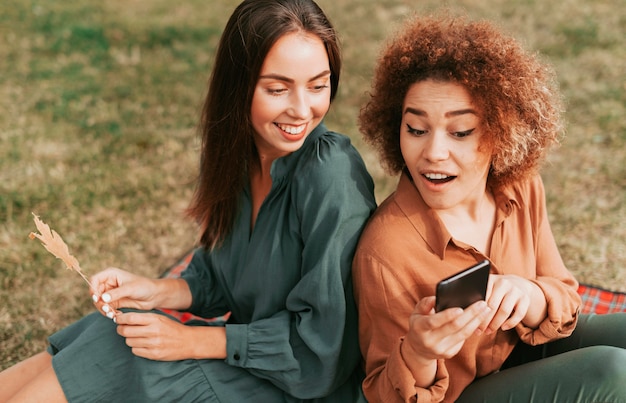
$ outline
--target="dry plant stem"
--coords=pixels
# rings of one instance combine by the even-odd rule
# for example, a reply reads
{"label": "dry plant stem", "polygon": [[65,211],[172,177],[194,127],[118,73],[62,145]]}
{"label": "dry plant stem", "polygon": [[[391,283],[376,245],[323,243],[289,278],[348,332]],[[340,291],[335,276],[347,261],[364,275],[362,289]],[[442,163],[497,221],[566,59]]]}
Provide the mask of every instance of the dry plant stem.
{"label": "dry plant stem", "polygon": [[90,287],[93,291],[95,289],[83,273],[81,269],[78,261],[74,256],[69,253],[69,249],[59,234],[42,221],[33,213],[35,224],[40,233],[35,233],[31,232],[28,237],[31,239],[39,239],[47,250],[57,258],[63,261],[68,269],[77,272]]}

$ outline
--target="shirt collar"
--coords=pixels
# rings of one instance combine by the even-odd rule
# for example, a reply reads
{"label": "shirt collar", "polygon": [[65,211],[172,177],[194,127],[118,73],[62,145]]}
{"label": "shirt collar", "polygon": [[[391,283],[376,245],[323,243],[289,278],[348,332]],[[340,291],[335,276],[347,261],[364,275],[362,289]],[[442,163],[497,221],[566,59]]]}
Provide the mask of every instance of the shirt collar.
{"label": "shirt collar", "polygon": [[[407,173],[403,172],[398,183],[397,189],[393,197],[398,206],[416,230],[433,251],[443,260],[445,256],[445,251],[448,244],[452,241],[452,237],[439,217],[425,202]],[[511,215],[515,206],[519,208],[520,204],[518,200],[519,196],[511,187],[507,187],[493,192],[497,207],[496,218],[496,226],[501,224],[506,218]]]}

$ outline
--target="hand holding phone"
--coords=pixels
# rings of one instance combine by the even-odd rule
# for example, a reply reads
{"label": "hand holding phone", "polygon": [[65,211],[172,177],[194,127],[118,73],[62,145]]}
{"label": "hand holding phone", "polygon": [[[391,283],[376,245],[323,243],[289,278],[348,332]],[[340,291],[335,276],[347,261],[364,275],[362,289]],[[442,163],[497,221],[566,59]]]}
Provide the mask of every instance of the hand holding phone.
{"label": "hand holding phone", "polygon": [[464,309],[475,302],[481,300],[485,301],[490,268],[491,266],[489,260],[485,260],[449,277],[440,281],[437,285],[436,292],[436,302],[435,311],[439,312],[448,308],[455,307],[460,307]]}

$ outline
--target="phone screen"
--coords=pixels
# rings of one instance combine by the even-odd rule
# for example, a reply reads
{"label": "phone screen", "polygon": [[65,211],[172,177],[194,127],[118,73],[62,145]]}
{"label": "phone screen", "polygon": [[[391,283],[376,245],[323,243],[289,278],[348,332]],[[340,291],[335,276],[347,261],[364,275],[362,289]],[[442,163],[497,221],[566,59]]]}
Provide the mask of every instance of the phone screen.
{"label": "phone screen", "polygon": [[440,281],[437,285],[436,292],[436,305],[435,310],[438,312],[453,307],[460,307],[464,309],[473,303],[477,301],[485,299],[490,268],[490,262],[485,260],[449,277]]}

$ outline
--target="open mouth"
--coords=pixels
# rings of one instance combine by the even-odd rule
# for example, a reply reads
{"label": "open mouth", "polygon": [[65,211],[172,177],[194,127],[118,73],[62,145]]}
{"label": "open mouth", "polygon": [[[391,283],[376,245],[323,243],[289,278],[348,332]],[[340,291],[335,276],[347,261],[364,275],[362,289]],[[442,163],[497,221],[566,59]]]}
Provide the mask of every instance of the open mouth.
{"label": "open mouth", "polygon": [[305,129],[306,125],[293,126],[276,123],[274,123],[276,126],[284,132],[290,135],[298,135],[302,133]]}
{"label": "open mouth", "polygon": [[444,174],[438,173],[428,173],[423,175],[429,182],[436,184],[443,184],[451,181],[455,179],[457,177],[455,176],[449,176]]}

